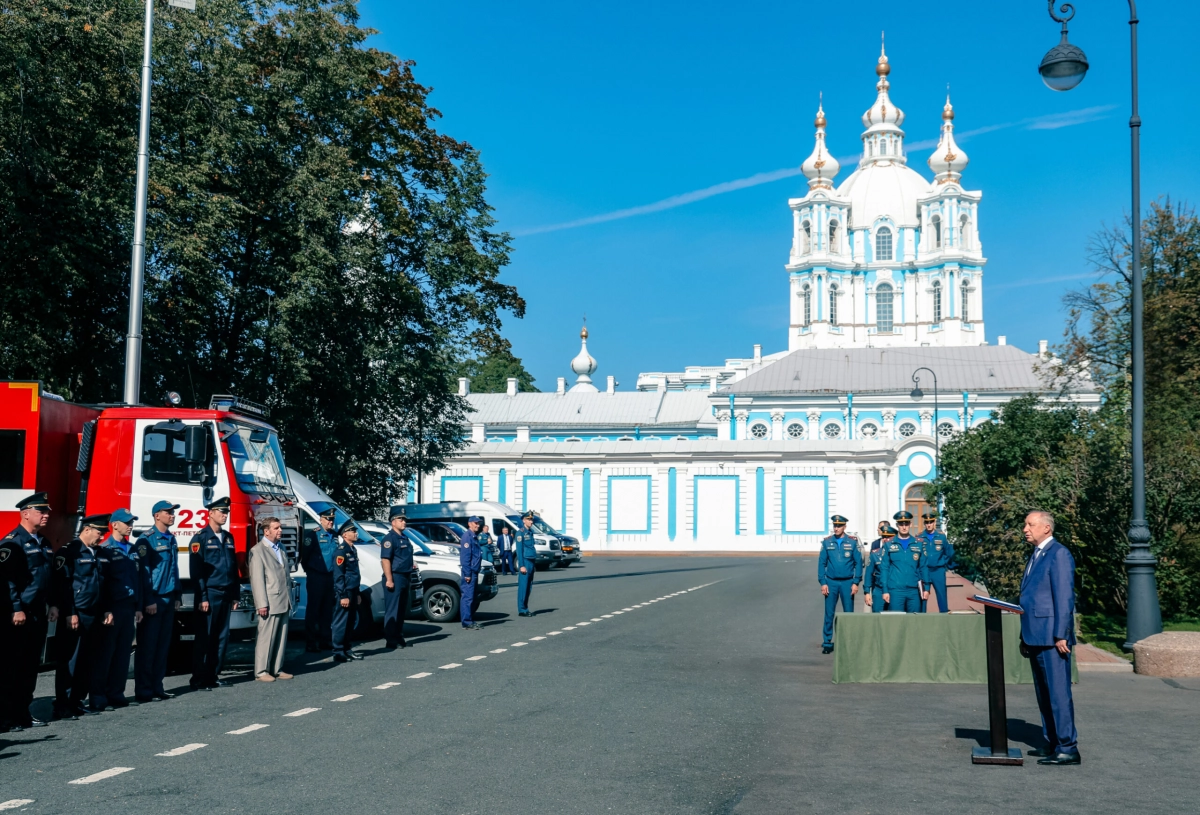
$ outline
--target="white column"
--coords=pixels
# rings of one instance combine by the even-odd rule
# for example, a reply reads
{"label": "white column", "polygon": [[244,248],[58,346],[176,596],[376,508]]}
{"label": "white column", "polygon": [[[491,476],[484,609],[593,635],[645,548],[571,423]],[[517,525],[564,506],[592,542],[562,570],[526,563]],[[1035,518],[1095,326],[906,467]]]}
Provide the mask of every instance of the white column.
{"label": "white column", "polygon": [[882,412],[883,423],[882,432],[883,437],[889,439],[895,438],[895,419],[896,411],[893,409],[884,409]]}
{"label": "white column", "polygon": [[716,412],[717,427],[718,433],[717,439],[721,440],[730,440],[730,412],[726,410],[720,410]]}
{"label": "white column", "polygon": [[811,409],[806,412],[808,431],[807,435],[809,440],[817,440],[819,437],[819,429],[820,411],[815,409]]}
{"label": "white column", "polygon": [[743,440],[747,438],[747,430],[748,410],[735,410],[736,428],[736,436],[737,440]]}
{"label": "white column", "polygon": [[921,425],[921,433],[928,436],[932,436],[932,425],[933,411],[929,409],[922,409],[919,413]]}
{"label": "white column", "polygon": [[784,439],[784,423],[785,411],[777,409],[771,411],[772,432],[771,436],[772,440],[779,441]]}

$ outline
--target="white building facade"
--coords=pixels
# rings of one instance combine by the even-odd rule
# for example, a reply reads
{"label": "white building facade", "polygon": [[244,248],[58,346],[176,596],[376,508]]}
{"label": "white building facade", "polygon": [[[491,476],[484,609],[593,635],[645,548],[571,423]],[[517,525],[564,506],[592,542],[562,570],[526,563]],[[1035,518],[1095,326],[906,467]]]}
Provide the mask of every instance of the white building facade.
{"label": "white building facade", "polygon": [[953,139],[953,111],[948,100],[942,114],[941,140],[929,160],[932,182],[906,166],[902,112],[890,101],[887,56],[879,56],[875,102],[864,116],[863,155],[856,170],[835,189],[838,163],[826,150],[824,113],[818,109],[814,153],[802,164],[810,192],[788,202],[793,214],[793,244],[786,266],[791,315],[786,351],[727,359],[724,365],[690,366],[683,371],[642,373],[633,392],[618,392],[611,376],[603,391],[590,378],[599,366],[587,351],[587,331],[570,366],[578,379],[569,390],[564,377],[552,393],[519,393],[514,379],[505,394],[469,394],[469,383],[460,379],[460,391],[471,403],[470,445],[443,470],[423,476],[422,500],[488,500],[539,511],[551,525],[580,538],[585,551],[814,551],[830,530],[829,515],[846,515],[851,532],[872,539],[877,522],[905,507],[917,513],[926,507],[924,488],[936,475],[937,443],[993,417],[1005,402],[1028,393],[1093,405],[1100,397],[1088,387],[1065,394],[1048,386],[1037,369],[1046,356],[1044,342],[1037,355],[985,339],[983,317],[983,256],[978,231],[980,194],[959,184],[968,159]]}

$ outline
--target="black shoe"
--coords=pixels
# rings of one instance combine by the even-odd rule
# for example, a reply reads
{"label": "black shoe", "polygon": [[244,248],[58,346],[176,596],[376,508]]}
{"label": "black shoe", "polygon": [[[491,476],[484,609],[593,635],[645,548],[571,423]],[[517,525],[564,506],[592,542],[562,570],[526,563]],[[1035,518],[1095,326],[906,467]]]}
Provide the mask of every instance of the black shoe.
{"label": "black shoe", "polygon": [[128,707],[132,704],[128,699],[119,699],[117,700],[110,700],[108,704],[115,709],[120,709]]}
{"label": "black shoe", "polygon": [[344,654],[339,653],[335,653],[333,657],[334,662],[339,663],[348,663],[354,661],[351,657]]}
{"label": "black shoe", "polygon": [[393,642],[385,643],[384,648],[388,650],[394,650],[402,646],[398,643]]}
{"label": "black shoe", "polygon": [[1051,756],[1053,754],[1046,748],[1040,747],[1026,751],[1026,755],[1039,758]]}
{"label": "black shoe", "polygon": [[307,653],[321,653],[323,649],[316,645],[307,645],[305,649]]}
{"label": "black shoe", "polygon": [[55,707],[51,717],[55,720],[78,720],[79,715],[74,708]]}
{"label": "black shoe", "polygon": [[81,718],[89,716],[99,715],[99,711],[93,710],[81,704],[73,706],[72,710],[76,715],[77,717]]}
{"label": "black shoe", "polygon": [[1042,765],[1051,765],[1060,766],[1081,764],[1081,755],[1078,753],[1071,754],[1063,753],[1059,753],[1054,755],[1039,759],[1037,764]]}
{"label": "black shoe", "polygon": [[221,688],[230,687],[231,683],[224,680],[218,679],[209,686],[212,688]]}
{"label": "black shoe", "polygon": [[347,656],[354,660],[364,660],[365,656],[355,651],[352,650],[347,652]]}
{"label": "black shoe", "polygon": [[164,701],[175,698],[175,694],[164,691],[153,694],[152,699],[160,701]]}
{"label": "black shoe", "polygon": [[13,733],[22,732],[25,728],[21,725],[7,725],[5,730],[8,732],[15,732]]}
{"label": "black shoe", "polygon": [[24,728],[35,728],[48,727],[50,723],[33,717],[27,722],[23,724]]}
{"label": "black shoe", "polygon": [[155,701],[155,696],[135,696],[135,704],[147,704],[151,703]]}
{"label": "black shoe", "polygon": [[822,654],[826,655],[832,653],[834,649],[832,645],[826,645],[822,647]]}

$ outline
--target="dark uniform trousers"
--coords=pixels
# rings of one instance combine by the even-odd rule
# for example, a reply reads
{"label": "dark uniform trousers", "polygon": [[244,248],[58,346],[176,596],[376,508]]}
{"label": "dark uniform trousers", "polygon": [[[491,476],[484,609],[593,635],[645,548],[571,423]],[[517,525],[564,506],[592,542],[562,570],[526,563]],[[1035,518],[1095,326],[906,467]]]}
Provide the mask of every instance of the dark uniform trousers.
{"label": "dark uniform trousers", "polygon": [[334,598],[334,588],[333,575],[329,573],[311,573],[306,575],[306,595],[305,626],[307,646],[311,648],[331,649],[332,645],[332,620],[337,603]]}
{"label": "dark uniform trousers", "polygon": [[97,614],[76,609],[75,613],[79,619],[78,627],[71,630],[67,616],[60,616],[53,641],[55,653],[56,670],[55,681],[55,708],[60,711],[84,704],[89,692],[93,665],[102,645],[103,632],[97,631],[101,621]]}
{"label": "dark uniform trousers", "polygon": [[383,627],[385,642],[389,644],[401,644],[405,642],[403,634],[404,620],[407,610],[410,593],[411,573],[394,573],[393,577],[394,589],[388,590],[383,583],[385,607]]}
{"label": "dark uniform trousers", "polygon": [[829,593],[824,598],[825,612],[823,624],[823,645],[827,646],[833,643],[834,617],[839,597],[844,612],[853,612],[853,600],[852,587],[854,583],[853,578],[840,579],[826,577]]}
{"label": "dark uniform trousers", "polygon": [[137,649],[135,655],[135,695],[142,698],[164,693],[163,681],[167,668],[167,660],[172,638],[175,615],[175,604],[173,599],[163,600],[159,597],[155,615],[144,614],[137,631]]}
{"label": "dark uniform trousers", "polygon": [[129,671],[129,663],[135,631],[135,605],[131,602],[115,604],[110,610],[113,615],[113,624],[106,626],[99,622],[96,626],[99,635],[96,639],[97,651],[91,673],[90,690],[92,708],[103,708],[106,703],[119,703],[127,700],[124,693]]}
{"label": "dark uniform trousers", "polygon": [[528,605],[534,579],[534,567],[531,562],[526,568],[526,573],[518,575],[518,609],[519,613],[529,613]]}
{"label": "dark uniform trousers", "polygon": [[482,600],[477,591],[480,572],[470,574],[471,579],[469,583],[465,578],[460,581],[461,598],[460,603],[460,620],[463,626],[474,624],[474,617]]}
{"label": "dark uniform trousers", "polygon": [[[943,566],[939,568],[928,568],[927,573],[929,580],[929,587],[936,597],[939,613],[948,613],[947,585],[946,570]],[[920,609],[921,613],[927,613],[928,599],[920,600]]]}
{"label": "dark uniform trousers", "polygon": [[336,605],[333,610],[332,631],[333,642],[332,647],[335,654],[347,654],[351,649],[351,642],[357,622],[357,616],[359,601],[359,591],[355,589],[348,592],[349,606],[343,608],[340,601],[336,601]]}
{"label": "dark uniform trousers", "polygon": [[193,654],[193,668],[192,685],[216,684],[225,658],[230,628],[230,614],[239,596],[239,586],[209,588],[203,596],[209,604],[209,612],[200,612],[198,603],[195,616],[197,621]]}
{"label": "dark uniform trousers", "polygon": [[22,625],[12,625],[10,616],[9,627],[12,645],[8,653],[16,655],[11,668],[14,672],[11,684],[12,690],[6,697],[10,702],[10,710],[7,719],[13,724],[27,726],[31,721],[30,705],[33,701],[39,668],[48,628],[44,607],[35,612],[26,609],[26,622]]}

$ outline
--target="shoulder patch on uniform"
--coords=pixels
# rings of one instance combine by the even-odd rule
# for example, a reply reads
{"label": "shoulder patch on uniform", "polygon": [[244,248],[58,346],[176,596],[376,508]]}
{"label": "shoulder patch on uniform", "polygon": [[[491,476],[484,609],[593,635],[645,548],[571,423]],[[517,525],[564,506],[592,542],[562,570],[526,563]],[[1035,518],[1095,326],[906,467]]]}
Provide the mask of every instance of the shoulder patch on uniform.
{"label": "shoulder patch on uniform", "polygon": [[60,569],[64,567],[66,559],[65,556],[59,556],[55,557],[55,568]]}
{"label": "shoulder patch on uniform", "polygon": [[391,546],[391,542],[389,541],[384,541],[383,544],[383,548],[390,548]]}
{"label": "shoulder patch on uniform", "polygon": [[6,561],[9,557],[11,553],[11,550],[7,548],[2,548],[4,549],[0,549],[0,562]]}
{"label": "shoulder patch on uniform", "polygon": [[191,545],[190,549],[192,553],[200,553],[200,543],[197,541],[193,541]]}
{"label": "shoulder patch on uniform", "polygon": [[146,556],[148,551],[148,547],[144,542],[137,547],[137,551],[140,556]]}
{"label": "shoulder patch on uniform", "polygon": [[340,566],[344,564],[345,560],[345,556],[339,555],[336,559],[336,564]]}

